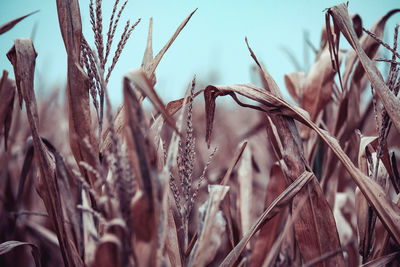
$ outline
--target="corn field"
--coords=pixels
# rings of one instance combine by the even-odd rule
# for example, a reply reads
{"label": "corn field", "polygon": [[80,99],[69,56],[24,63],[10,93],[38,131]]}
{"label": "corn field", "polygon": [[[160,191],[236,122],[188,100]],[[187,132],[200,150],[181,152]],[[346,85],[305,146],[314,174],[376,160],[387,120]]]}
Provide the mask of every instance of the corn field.
{"label": "corn field", "polygon": [[[116,0],[109,22],[102,17],[102,0],[90,1],[89,6],[94,43],[88,43],[82,33],[81,15],[78,0],[57,0],[58,19],[67,57],[67,84],[62,92],[57,91],[37,102],[34,81],[36,52],[31,38],[17,38],[6,54],[15,73],[3,71],[0,83],[0,266],[217,266],[400,266],[400,177],[398,167],[400,152],[400,122],[398,24],[394,30],[393,44],[382,41],[387,20],[400,10],[394,9],[385,14],[377,14],[377,22],[369,29],[363,28],[361,15],[350,15],[345,3],[324,10],[326,22],[319,46],[315,48],[316,59],[308,72],[292,72],[284,76],[286,88],[279,88],[251,46],[251,40],[244,40],[262,86],[250,84],[208,85],[194,77],[181,99],[164,104],[155,89],[157,67],[182,30],[190,30],[190,21],[196,10],[188,15],[157,54],[153,55],[152,20],[148,24],[148,38],[141,66],[121,77],[123,94],[123,101],[115,111],[109,100],[108,81],[128,40],[134,37],[135,26],[145,21],[120,22],[126,4]],[[0,26],[0,36],[25,19],[31,13]],[[234,106],[219,106],[215,99],[232,98]],[[376,62],[383,62],[389,71],[383,75]],[[152,109],[142,106],[146,98],[152,103]],[[382,47],[389,57],[382,57],[377,50]],[[116,37],[116,28],[123,28],[122,37]],[[343,42],[349,43],[349,49],[340,48]],[[66,94],[62,102],[58,94]]]}

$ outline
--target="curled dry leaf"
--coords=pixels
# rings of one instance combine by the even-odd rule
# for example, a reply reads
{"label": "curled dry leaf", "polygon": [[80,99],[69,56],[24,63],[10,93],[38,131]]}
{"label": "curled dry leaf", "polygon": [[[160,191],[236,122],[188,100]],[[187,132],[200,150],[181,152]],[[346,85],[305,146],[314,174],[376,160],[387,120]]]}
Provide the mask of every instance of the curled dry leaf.
{"label": "curled dry leaf", "polygon": [[[337,140],[331,136],[328,132],[318,127],[315,123],[310,120],[306,111],[294,106],[264,90],[253,85],[247,84],[240,85],[224,86],[208,86],[205,91],[210,90],[215,97],[211,99],[211,104],[206,103],[206,110],[215,108],[212,103],[214,102],[217,95],[232,95],[237,93],[258,102],[263,105],[254,109],[270,113],[284,115],[295,119],[307,125],[314,130],[329,147],[347,170],[356,184],[367,199],[370,205],[374,208],[382,222],[395,240],[397,244],[400,244],[400,210],[386,196],[381,187],[362,173],[352,162],[340,146]],[[207,118],[207,132],[211,133],[210,127],[212,124],[213,115]],[[238,102],[237,98],[233,98]]]}
{"label": "curled dry leaf", "polygon": [[[307,189],[301,191],[295,198],[292,205],[294,207],[299,204],[301,199],[307,196],[308,200],[302,207],[301,215],[296,219],[294,227],[296,240],[303,258],[303,262],[308,262],[325,254],[339,249],[340,245],[339,238],[333,214],[321,189],[318,182],[314,181]],[[302,174],[306,170],[311,170],[304,155],[303,145],[296,126],[292,117],[288,116],[279,116],[282,114],[277,114],[277,116],[270,116],[272,122],[279,130],[277,133],[282,145],[282,149],[281,154],[286,166],[285,171],[286,176],[292,181]],[[261,65],[248,43],[246,38],[246,42],[251,55],[260,69],[260,74],[265,90],[257,90],[257,97],[252,96],[257,99],[265,92],[279,99],[282,99],[282,93],[272,77]],[[336,265],[341,265],[345,263],[341,254],[327,260],[327,264]],[[229,94],[240,104],[233,91]],[[258,109],[264,106],[257,107],[252,107]],[[243,104],[241,105],[249,107],[249,105]],[[310,232],[310,228],[315,229]]]}
{"label": "curled dry leaf", "polygon": [[[165,108],[170,116],[174,115],[176,112],[180,110],[184,102],[184,99],[186,98],[180,98],[182,99],[175,100],[168,103],[167,104]],[[193,98],[197,97],[200,94],[204,92],[204,90],[197,91],[199,92],[194,93]]]}
{"label": "curled dry leaf", "polygon": [[24,246],[30,246],[32,251],[31,251],[36,267],[41,267],[40,251],[39,250],[37,246],[31,243],[25,242],[16,241],[12,240],[13,241],[7,241],[0,244],[0,255],[7,253],[17,247]]}
{"label": "curled dry leaf", "polygon": [[15,39],[13,48],[9,51],[8,56],[13,65],[17,77],[20,82],[19,85],[26,107],[28,120],[31,131],[34,147],[37,162],[40,172],[39,178],[36,184],[39,194],[42,198],[56,232],[65,266],[83,266],[83,263],[69,235],[64,223],[65,219],[63,213],[62,204],[55,174],[56,169],[54,156],[45,145],[39,136],[38,127],[38,117],[36,101],[33,88],[35,62],[36,54],[31,39]]}

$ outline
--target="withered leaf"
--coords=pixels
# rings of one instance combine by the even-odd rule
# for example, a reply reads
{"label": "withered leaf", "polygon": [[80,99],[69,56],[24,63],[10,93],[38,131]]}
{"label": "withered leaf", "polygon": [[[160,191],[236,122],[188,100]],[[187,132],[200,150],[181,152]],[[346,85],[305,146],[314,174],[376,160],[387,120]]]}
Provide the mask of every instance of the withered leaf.
{"label": "withered leaf", "polygon": [[31,131],[37,163],[39,166],[40,174],[39,179],[36,184],[38,192],[42,199],[48,212],[56,232],[65,266],[83,266],[83,263],[78,253],[69,236],[64,223],[64,218],[61,199],[55,175],[56,168],[53,154],[47,149],[39,135],[38,128],[38,115],[36,101],[33,88],[34,73],[36,54],[31,39],[15,39],[14,46],[10,51],[9,56],[12,60],[16,74],[19,78],[19,84],[26,107],[28,120]]}
{"label": "withered leaf", "polygon": [[240,228],[242,234],[246,232],[250,229],[251,218],[252,196],[253,189],[252,186],[254,177],[253,176],[253,172],[251,159],[252,155],[251,149],[249,146],[248,149],[244,150],[238,169],[238,178],[239,192],[238,196],[237,201],[238,212],[240,216],[240,222],[241,230]]}
{"label": "withered leaf", "polygon": [[[302,215],[295,220],[295,230],[297,243],[301,252],[304,262],[308,262],[326,253],[340,248],[340,244],[335,222],[331,211],[318,183],[314,182],[313,185],[300,192],[300,196],[307,196],[308,200],[303,206]],[[282,145],[282,149],[281,153],[286,166],[285,171],[286,176],[292,181],[302,174],[306,170],[310,169],[304,155],[302,141],[300,137],[296,126],[291,116],[281,116],[281,113],[276,116],[270,116],[272,122],[278,130],[277,135],[280,140]],[[222,95],[229,94],[239,105],[256,109],[268,109],[268,104],[256,99],[259,98],[258,94],[265,92],[277,98],[281,99],[282,93],[272,77],[263,67],[250,47],[246,38],[246,42],[251,55],[259,67],[261,79],[265,90],[257,90],[245,96],[263,104],[258,107],[245,104],[240,102],[233,91],[218,92]],[[343,264],[343,255],[338,255],[327,260],[327,264]],[[300,197],[296,196],[294,200],[293,205],[299,204]],[[309,231],[310,228],[314,228],[314,231]]]}
{"label": "withered leaf", "polygon": [[[287,213],[283,212],[280,213],[269,221],[262,227],[258,236],[254,247],[252,253],[250,266],[253,267],[261,266],[264,261],[266,257],[266,251],[270,251],[274,242],[279,234],[281,230],[284,219]],[[285,190],[286,186],[285,178],[280,166],[276,161],[270,171],[270,179],[267,186],[267,189],[265,205],[265,209]]]}
{"label": "withered leaf", "polygon": [[391,262],[399,256],[400,254],[399,252],[396,252],[389,254],[379,258],[375,259],[360,266],[361,267],[376,267],[385,266]]}
{"label": "withered leaf", "polygon": [[122,266],[121,253],[122,246],[120,240],[116,236],[112,234],[106,233],[100,240],[100,242],[96,249],[95,258],[93,266],[100,267],[117,267]]}
{"label": "withered leaf", "polygon": [[125,75],[126,79],[133,83],[137,89],[138,88],[143,95],[148,97],[152,102],[155,108],[162,114],[163,114],[164,118],[167,122],[173,129],[179,133],[176,127],[175,121],[169,114],[165,108],[165,106],[151,84],[145,73],[142,69],[138,69],[130,72]]}
{"label": "withered leaf", "polygon": [[[81,20],[78,0],[57,0],[57,8],[60,27],[68,58],[67,89],[67,98],[69,110],[69,133],[71,150],[78,165],[82,160],[92,166],[96,166],[97,155],[93,156],[80,141],[88,138],[90,145],[96,154],[98,148],[95,142],[91,125],[89,86],[89,81],[87,76],[79,63],[82,32]],[[92,173],[88,172],[80,165],[80,170],[82,174],[89,182],[93,186],[96,178]]]}
{"label": "withered leaf", "polygon": [[298,103],[302,103],[303,87],[304,83],[306,79],[306,76],[304,72],[291,72],[293,73],[285,74],[284,79],[285,84],[288,91],[292,98]]}
{"label": "withered leaf", "polygon": [[155,71],[162,58],[166,52],[175,40],[179,34],[186,25],[194,13],[196,12],[197,8],[190,13],[188,17],[186,17],[169,40],[153,59],[152,42],[152,19],[150,19],[148,39],[147,44],[142,63],[142,68],[144,71],[152,86],[154,86],[156,82]]}
{"label": "withered leaf", "polygon": [[257,221],[251,228],[244,236],[241,240],[235,247],[226,257],[220,265],[225,267],[229,266],[233,266],[236,261],[237,260],[249,241],[254,235],[265,223],[271,219],[290,203],[292,199],[301,189],[313,179],[314,175],[311,173],[306,171],[300,176],[283,192],[279,195],[263,213],[258,219]]}
{"label": "withered leaf", "polygon": [[0,97],[1,101],[0,106],[0,126],[1,128],[0,133],[3,132],[4,136],[4,146],[7,151],[7,142],[12,120],[12,114],[14,105],[15,89],[15,85],[14,81],[10,80],[8,77],[8,72],[4,70],[0,83]]}
{"label": "withered leaf", "polygon": [[[246,140],[237,151],[231,160],[229,164],[228,170],[226,172],[219,185],[224,186],[226,186],[233,171],[233,170],[240,159],[246,147],[248,142]],[[196,232],[190,242],[190,244],[194,245],[198,237],[198,232]],[[223,194],[221,194],[225,191],[221,190],[219,197],[215,206],[217,206],[221,203]],[[189,255],[190,254],[193,247],[189,245],[188,249],[186,250],[185,255]],[[210,220],[213,221],[214,219],[215,213],[216,215],[216,208],[215,210],[214,208],[215,212],[210,215]],[[205,233],[205,238],[203,239],[207,240],[209,235],[209,234]]]}
{"label": "withered leaf", "polygon": [[[152,18],[150,19],[148,36],[145,53],[144,54],[141,67],[142,70],[145,74],[148,81],[152,89],[156,83],[155,71],[162,58],[166,52],[175,40],[197,9],[196,9],[182,22],[168,42],[165,45],[156,56],[157,57],[153,58],[152,41],[152,28],[153,22]],[[122,104],[118,110],[124,112],[118,112],[114,120],[114,126],[119,134],[125,126],[126,120],[124,117],[125,112],[123,110],[126,108]],[[102,148],[102,152],[109,147],[110,142],[109,141],[110,138],[109,131],[106,131],[103,138],[105,144]],[[139,92],[141,96],[139,98],[140,101],[143,100],[144,95],[140,92]],[[169,110],[167,105],[168,112]]]}
{"label": "withered leaf", "polygon": [[[331,64],[329,52],[327,48],[325,48],[320,55],[318,59],[310,70],[305,80],[302,92],[302,98],[301,107],[306,110],[307,110],[310,115],[312,120],[314,120],[320,111],[328,103],[332,96],[333,80],[336,73]],[[341,62],[342,54],[339,54],[339,66]]]}
{"label": "withered leaf", "polygon": [[229,186],[221,185],[209,185],[208,189],[209,191],[209,196],[207,202],[204,203],[203,209],[199,213],[199,238],[198,242],[195,246],[189,265],[194,266],[206,266],[213,260],[222,242],[223,235],[222,234],[225,229],[225,225],[226,223],[222,216],[222,214],[219,210],[220,202],[226,197],[229,190]]}
{"label": "withered leaf", "polygon": [[19,179],[19,183],[17,195],[17,203],[21,203],[23,196],[24,186],[34,157],[34,149],[32,139],[29,139],[27,143],[26,153],[25,156],[22,169],[20,175]]}
{"label": "withered leaf", "polygon": [[22,246],[30,246],[32,250],[31,252],[34,259],[34,260],[36,267],[41,267],[41,259],[39,248],[35,245],[31,243],[25,242],[16,241],[12,240],[13,241],[7,241],[0,244],[0,255],[7,253],[17,247]]}
{"label": "withered leaf", "polygon": [[0,26],[0,35],[10,30],[18,23],[22,20],[29,16],[38,12],[40,11],[38,10],[35,11],[23,16],[8,22]]}
{"label": "withered leaf", "polygon": [[387,112],[398,132],[400,132],[400,101],[386,85],[381,74],[375,65],[362,48],[353,27],[345,4],[340,4],[329,9],[327,14],[332,16],[336,27],[338,27],[355,51],[373,87],[379,96]]}
{"label": "withered leaf", "polygon": [[[369,58],[374,58],[379,48],[379,44],[371,37],[367,34],[363,34],[359,40],[361,47]],[[371,27],[370,32],[374,33],[378,38],[382,38],[383,36],[385,26],[387,21],[391,16],[400,11],[400,9],[395,9],[390,11],[385,15],[381,18]],[[357,58],[357,53],[353,50],[347,51],[345,68],[343,76],[344,86],[347,87],[348,80],[352,71]],[[355,82],[357,85],[361,80],[362,76],[366,74],[361,63],[358,63],[355,68],[353,74],[352,78],[352,82]],[[362,28],[360,29],[356,26],[354,16],[352,16],[353,26],[356,27],[355,31],[358,37],[362,34]]]}
{"label": "withered leaf", "polygon": [[[331,136],[328,132],[318,127],[315,123],[311,121],[306,111],[294,106],[264,90],[253,85],[247,84],[242,85],[222,86],[208,86],[205,91],[212,90],[219,95],[225,95],[233,93],[237,93],[256,101],[262,104],[262,109],[266,112],[284,115],[295,119],[307,125],[315,131],[330,148],[348,171],[354,181],[368,200],[369,204],[374,208],[382,222],[395,240],[397,244],[400,244],[400,210],[386,196],[381,187],[362,173],[352,162],[340,146],[337,140]],[[211,116],[208,125],[212,124],[212,118]],[[211,131],[208,127],[207,131]]]}
{"label": "withered leaf", "polygon": [[126,129],[126,138],[128,145],[130,158],[134,168],[135,176],[138,181],[141,190],[137,192],[131,204],[132,218],[136,235],[141,239],[149,241],[152,236],[152,230],[155,226],[155,215],[154,213],[156,210],[154,206],[157,202],[155,198],[155,190],[152,178],[152,172],[150,168],[148,149],[151,148],[150,144],[146,139],[142,130],[143,125],[144,127],[144,114],[138,99],[131,87],[129,79],[125,77],[124,82],[124,103],[128,127]]}

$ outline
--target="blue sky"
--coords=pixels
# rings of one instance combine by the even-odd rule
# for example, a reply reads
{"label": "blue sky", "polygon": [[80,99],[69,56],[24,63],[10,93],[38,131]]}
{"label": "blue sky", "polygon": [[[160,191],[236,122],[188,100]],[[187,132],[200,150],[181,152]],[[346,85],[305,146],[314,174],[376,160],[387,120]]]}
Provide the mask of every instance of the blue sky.
{"label": "blue sky", "polygon": [[[340,3],[340,1],[303,0],[299,1],[242,1],[212,0],[140,1],[130,0],[121,19],[120,31],[127,19],[135,21],[139,18],[143,19],[133,32],[110,79],[109,90],[114,105],[122,102],[121,78],[124,73],[140,66],[146,42],[149,18],[153,17],[153,47],[155,55],[167,41],[184,18],[194,9],[199,8],[162,60],[156,72],[158,82],[156,89],[165,102],[182,97],[185,88],[194,75],[201,81],[210,81],[220,84],[247,83],[254,80],[250,70],[253,63],[243,38],[248,37],[251,46],[258,57],[265,65],[280,87],[284,90],[283,74],[297,70],[282,49],[284,47],[292,52],[306,68],[304,53],[304,31],[308,32],[310,41],[318,47],[321,30],[324,24],[324,9]],[[59,28],[56,9],[56,1],[52,0],[33,1],[29,0],[0,0],[0,24],[39,9],[39,13],[33,15],[20,23],[12,30],[0,36],[0,68],[12,72],[12,67],[5,55],[12,45],[14,38],[30,37],[34,30],[34,45],[38,54],[36,67],[36,91],[39,96],[57,86],[64,86],[66,77],[66,55]],[[361,14],[364,27],[368,28],[380,17],[391,9],[400,7],[398,0],[375,1],[371,0],[359,0],[349,2],[349,12]],[[84,34],[90,44],[94,44],[89,19],[88,0],[81,0],[80,4]],[[396,14],[388,21],[387,36],[392,36],[395,23],[400,23],[400,14]],[[103,20],[108,22],[114,1],[103,0],[104,11]],[[308,67],[314,60],[312,51],[308,50]],[[116,34],[119,39],[121,31]]]}

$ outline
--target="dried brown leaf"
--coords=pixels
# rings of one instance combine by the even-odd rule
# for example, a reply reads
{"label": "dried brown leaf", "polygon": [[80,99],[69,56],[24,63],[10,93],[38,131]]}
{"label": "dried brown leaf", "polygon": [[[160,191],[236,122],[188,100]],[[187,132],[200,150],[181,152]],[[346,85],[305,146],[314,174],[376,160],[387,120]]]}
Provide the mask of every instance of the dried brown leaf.
{"label": "dried brown leaf", "polygon": [[240,221],[240,229],[242,234],[246,233],[250,229],[251,225],[251,220],[252,194],[253,190],[252,186],[253,180],[253,174],[251,158],[252,156],[251,148],[244,150],[238,169],[238,176],[239,194],[237,200],[237,204]]}
{"label": "dried brown leaf", "polygon": [[[254,267],[261,266],[267,256],[265,252],[270,251],[276,239],[281,231],[282,226],[286,213],[282,211],[281,213],[280,213],[269,221],[262,227],[258,236],[252,252],[250,267]],[[281,168],[279,163],[275,162],[271,168],[270,173],[270,178],[267,187],[266,199],[265,204],[265,210],[286,188],[286,180],[283,172]]]}
{"label": "dried brown leaf", "polygon": [[40,252],[37,246],[31,243],[25,242],[16,241],[12,240],[13,241],[7,241],[0,244],[0,255],[6,254],[7,253],[14,249],[14,248],[22,246],[29,246],[31,247],[31,251],[35,264],[36,267],[40,267],[41,265],[41,259]]}
{"label": "dried brown leaf", "polygon": [[[152,26],[153,22],[152,17],[150,20],[148,37],[147,41],[146,48],[142,62],[141,69],[145,74],[148,82],[151,86],[152,89],[156,83],[155,71],[162,58],[166,52],[190,19],[197,9],[196,9],[182,22],[176,31],[164,47],[160,51],[153,59],[152,40]],[[126,120],[124,117],[125,112],[123,110],[126,108],[122,104],[118,110],[124,112],[118,112],[114,120],[114,126],[118,134],[122,131],[118,130],[125,127]],[[102,154],[104,150],[109,148],[110,144],[110,138],[109,131],[106,131],[103,138]],[[142,101],[144,96],[140,93],[139,99]],[[168,105],[167,110],[169,111]],[[169,123],[172,121],[168,121]]]}
{"label": "dried brown leaf", "polygon": [[36,101],[33,88],[35,62],[36,54],[31,39],[15,39],[14,46],[10,51],[8,55],[14,65],[15,73],[19,77],[21,90],[26,105],[27,115],[33,140],[37,163],[39,166],[40,174],[39,179],[36,184],[37,189],[43,201],[55,228],[64,262],[65,266],[83,266],[83,263],[72,242],[64,223],[65,221],[62,206],[61,199],[55,174],[55,165],[54,156],[46,147],[39,135],[38,128],[38,117]]}
{"label": "dried brown leaf", "polygon": [[214,258],[222,242],[223,232],[225,231],[226,223],[219,209],[220,203],[226,196],[229,190],[229,186],[221,185],[209,185],[209,195],[208,199],[199,210],[199,237],[198,242],[195,246],[189,265],[194,266],[205,266],[211,262]]}
{"label": "dried brown leaf", "polygon": [[149,33],[145,52],[142,63],[142,68],[146,74],[147,77],[150,81],[150,85],[154,86],[156,82],[155,71],[162,58],[166,52],[175,40],[179,34],[186,25],[190,19],[197,9],[196,9],[190,13],[188,17],[187,16],[181,24],[180,24],[175,32],[169,40],[153,59],[152,46],[152,18],[150,21],[149,29]]}
{"label": "dried brown leaf", "polygon": [[141,127],[146,127],[144,124],[144,113],[140,104],[130,85],[130,81],[126,78],[124,80],[124,99],[126,110],[125,110],[129,128],[126,129],[127,140],[130,147],[129,151],[134,168],[140,187],[145,192],[146,198],[147,196],[152,203],[153,194],[153,190],[148,152],[147,141],[145,136]]}
{"label": "dried brown leaf", "polygon": [[[136,194],[131,204],[131,213],[136,235],[141,239],[148,241],[151,239],[153,230],[155,226],[155,220],[154,216],[155,208],[155,194],[150,165],[148,151],[150,147],[146,144],[149,144],[145,137],[141,127],[144,126],[144,114],[140,104],[130,85],[130,81],[126,78],[124,80],[124,99],[126,116],[128,121],[128,126],[126,129],[126,138],[129,149],[128,151],[139,186],[140,190]],[[141,213],[141,216],[136,215]]]}
{"label": "dried brown leaf", "polygon": [[[295,221],[295,228],[296,240],[303,258],[303,262],[308,262],[329,252],[340,248],[340,243],[333,215],[318,183],[314,181],[308,188],[300,192],[299,196],[296,196],[292,205],[294,207],[300,203],[300,200],[307,196],[308,200],[303,207],[301,214]],[[306,170],[310,170],[308,163],[304,156],[303,145],[293,118],[286,116],[270,116],[271,120],[278,130],[277,133],[282,145],[282,149],[281,153],[286,167],[284,171],[287,177],[292,181],[302,174]],[[251,55],[260,68],[260,75],[265,91],[278,98],[282,97],[281,91],[269,73],[264,69],[251,49],[246,38],[246,42]],[[344,264],[343,255],[338,255],[335,257],[327,260],[328,264]],[[249,107],[249,105],[242,104],[234,96],[233,92],[226,92],[232,96],[237,103]],[[264,105],[255,109],[263,109]],[[314,228],[314,231],[309,231],[310,228]]]}
{"label": "dried brown leaf", "polygon": [[[322,191],[321,187],[316,179],[313,179],[305,190],[300,191],[293,200],[292,208],[295,209],[299,208],[301,210],[298,217],[295,221],[295,236],[303,258],[303,262],[307,263],[326,254],[340,249],[340,242],[336,224],[331,208]],[[340,265],[344,262],[342,254],[340,254],[327,259],[323,262],[316,265],[319,266],[324,264],[328,265]],[[307,197],[308,195],[308,199],[301,208],[300,206],[301,200]]]}
{"label": "dried brown leaf", "polygon": [[29,16],[38,12],[40,11],[38,10],[35,11],[23,16],[8,22],[0,26],[0,35],[10,30],[18,23],[22,20]]}
{"label": "dried brown leaf", "polygon": [[[374,58],[379,48],[379,44],[371,37],[367,34],[363,34],[359,40],[361,47],[369,58]],[[395,9],[390,11],[382,17],[371,27],[370,32],[374,33],[378,38],[382,38],[383,36],[385,26],[387,21],[391,16],[400,11],[400,9]],[[347,51],[345,68],[343,76],[344,78],[344,85],[346,88],[348,81],[349,77],[352,72],[354,65],[357,59],[357,53],[353,50]],[[362,77],[366,74],[361,63],[358,63],[355,68],[353,73],[352,82],[359,84]],[[356,17],[352,16],[352,20],[355,31],[358,37],[362,34],[362,27],[361,30],[356,22],[355,24],[355,18]]]}
{"label": "dried brown leaf", "polygon": [[[337,72],[332,68],[329,51],[326,47],[320,55],[318,59],[310,70],[305,80],[302,92],[301,103],[301,107],[307,111],[310,115],[312,120],[314,121],[319,112],[322,110],[332,97],[332,93],[335,73]],[[339,54],[339,66],[341,62],[342,54]]]}
{"label": "dried brown leaf", "polygon": [[305,80],[306,80],[306,76],[304,72],[291,72],[293,73],[285,74],[284,79],[285,84],[288,91],[291,96],[298,104],[302,103],[303,88]]}
{"label": "dried brown leaf", "polygon": [[240,255],[243,251],[249,241],[254,235],[265,223],[271,219],[277,214],[285,207],[289,204],[293,197],[309,182],[314,178],[313,174],[309,172],[305,171],[302,175],[297,178],[286,190],[279,195],[263,213],[258,219],[257,221],[251,228],[244,236],[241,240],[235,247],[226,257],[220,266],[233,266]]}
{"label": "dried brown leaf", "polygon": [[165,246],[171,265],[171,266],[175,266],[179,267],[182,266],[181,256],[179,248],[179,241],[178,241],[176,225],[173,216],[171,207],[167,212],[168,228],[167,233],[167,237],[165,241],[166,242]]}
{"label": "dried brown leaf", "polygon": [[17,200],[17,205],[21,203],[23,199],[23,194],[25,183],[27,179],[28,173],[31,167],[34,156],[34,149],[32,140],[28,140],[27,145],[26,152],[22,168],[19,179],[19,183],[16,202]]}
{"label": "dried brown leaf", "polygon": [[[359,248],[359,252],[365,259],[368,255],[370,250],[370,246],[372,245],[371,240],[369,240],[371,236],[369,230],[369,219],[372,214],[370,214],[370,208],[366,199],[358,187],[357,187],[355,191],[355,203],[357,223],[357,233]],[[367,150],[370,143],[377,141],[377,137],[361,137],[358,158],[358,167],[364,174],[368,176],[369,174],[368,162],[366,150]]]}
{"label": "dried brown leaf", "polygon": [[[225,174],[220,183],[221,186],[226,186],[233,171],[233,170],[240,159],[243,153],[243,152],[247,145],[247,144],[246,140],[241,146],[240,148],[235,154],[230,162],[228,169]],[[192,241],[191,239],[190,244],[194,245],[196,241],[198,238],[198,232],[196,232],[193,236]],[[185,251],[185,255],[190,255],[192,248],[193,250],[193,246],[189,245],[187,250]],[[222,200],[223,195],[221,192],[218,201],[219,202],[214,205],[218,206],[223,199]],[[213,216],[215,216],[217,209],[214,209],[214,213],[209,216],[211,221],[215,220],[214,219]],[[203,239],[207,240],[209,234],[206,233],[207,237]],[[223,192],[225,191],[220,191]]]}
{"label": "dried brown leaf", "polygon": [[3,129],[0,129],[0,133],[4,134],[4,140],[5,150],[7,150],[7,142],[10,129],[12,120],[12,114],[14,105],[15,89],[16,89],[14,81],[10,80],[8,77],[8,72],[4,70],[0,83],[0,97],[1,101],[0,106],[0,127]]}
{"label": "dried brown leaf", "polygon": [[148,97],[152,102],[157,111],[161,113],[166,121],[173,129],[179,133],[176,127],[175,121],[169,114],[165,108],[165,106],[151,84],[150,80],[147,77],[145,73],[141,68],[136,70],[132,71],[125,75],[126,79],[127,79],[135,85],[135,88],[138,88],[143,95]]}
{"label": "dried brown leaf", "polygon": [[117,267],[122,266],[122,259],[121,255],[122,251],[122,246],[120,241],[115,235],[107,233],[100,239],[100,242],[96,249],[94,261],[92,266],[101,267]]}
{"label": "dried brown leaf", "polygon": [[[332,16],[335,24],[340,30],[356,52],[359,59],[371,83],[381,100],[387,112],[398,132],[400,132],[400,101],[386,85],[379,70],[376,67],[374,63],[363,50],[355,32],[348,14],[347,7],[344,3],[333,7],[328,10],[328,14]],[[394,12],[400,11],[400,10],[395,10]]]}
{"label": "dried brown leaf", "polygon": [[[315,131],[330,148],[348,171],[354,181],[366,197],[369,203],[375,210],[382,221],[386,228],[391,234],[397,244],[400,244],[400,211],[386,196],[381,187],[362,173],[352,162],[340,146],[337,140],[331,136],[328,132],[320,128],[313,122],[309,118],[308,113],[297,107],[290,105],[285,101],[269,93],[264,90],[253,85],[246,84],[244,85],[220,86],[208,86],[206,90],[213,90],[214,94],[223,95],[237,93],[260,103],[263,111],[275,114],[281,114],[295,119],[307,125]],[[212,124],[211,120],[208,125]]]}
{"label": "dried brown leaf", "polygon": [[[78,165],[82,160],[92,166],[96,166],[97,155],[93,155],[86,149],[80,141],[88,138],[90,144],[95,154],[97,154],[98,147],[95,141],[91,125],[89,86],[89,79],[80,65],[80,52],[82,32],[81,20],[78,0],[57,0],[57,8],[60,27],[68,58],[68,66],[67,81],[68,85],[67,92],[67,98],[69,110],[69,133],[71,150]],[[92,173],[88,172],[80,166],[80,170],[82,174],[89,182],[93,186],[96,178]]]}
{"label": "dried brown leaf", "polygon": [[[184,102],[184,98],[182,98],[180,99],[168,102],[165,108],[170,116],[174,115],[176,112],[180,110]],[[204,90],[197,91],[199,92],[194,93],[193,98],[197,97],[200,94],[204,92]]]}
{"label": "dried brown leaf", "polygon": [[386,266],[398,257],[400,254],[399,252],[395,252],[390,254],[389,254],[379,258],[375,259],[360,266],[361,267],[377,267]]}

